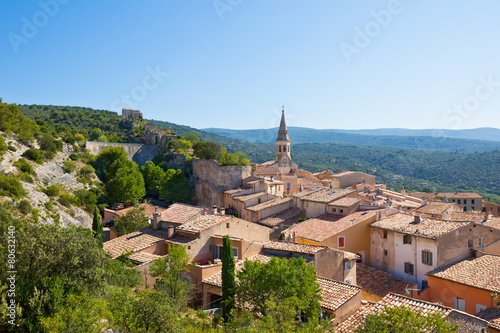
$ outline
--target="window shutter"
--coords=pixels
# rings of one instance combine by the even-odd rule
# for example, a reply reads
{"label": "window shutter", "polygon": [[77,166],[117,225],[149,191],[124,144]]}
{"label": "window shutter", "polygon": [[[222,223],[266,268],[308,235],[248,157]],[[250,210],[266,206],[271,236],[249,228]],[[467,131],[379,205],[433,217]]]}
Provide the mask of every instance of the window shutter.
{"label": "window shutter", "polygon": [[431,252],[429,252],[429,265],[433,265],[433,253]]}
{"label": "window shutter", "polygon": [[426,264],[424,263],[426,263],[425,252],[426,251],[422,250],[422,263]]}

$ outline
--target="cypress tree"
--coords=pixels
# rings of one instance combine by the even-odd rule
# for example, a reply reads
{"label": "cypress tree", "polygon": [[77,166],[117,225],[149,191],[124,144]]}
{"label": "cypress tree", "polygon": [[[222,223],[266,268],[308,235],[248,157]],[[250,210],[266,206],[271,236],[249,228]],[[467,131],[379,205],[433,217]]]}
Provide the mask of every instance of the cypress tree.
{"label": "cypress tree", "polygon": [[94,239],[95,237],[102,248],[103,241],[102,240],[103,226],[100,220],[100,216],[97,207],[95,207],[93,219],[92,229],[93,231],[94,237]]}
{"label": "cypress tree", "polygon": [[227,235],[223,237],[223,245],[221,253],[222,265],[222,315],[224,322],[228,322],[230,318],[231,311],[234,307],[235,283],[235,264],[232,249],[230,237]]}

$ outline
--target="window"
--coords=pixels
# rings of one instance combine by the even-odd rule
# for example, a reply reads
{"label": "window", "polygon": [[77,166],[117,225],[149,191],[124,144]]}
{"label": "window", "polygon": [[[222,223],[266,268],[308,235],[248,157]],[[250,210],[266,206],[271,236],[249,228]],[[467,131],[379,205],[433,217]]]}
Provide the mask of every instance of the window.
{"label": "window", "polygon": [[387,239],[387,230],[383,230],[383,238]]}
{"label": "window", "polygon": [[454,301],[454,308],[460,311],[466,312],[465,311],[465,301],[464,299],[456,298],[455,296]]}
{"label": "window", "polygon": [[422,290],[428,287],[428,281],[426,280],[422,280],[422,286],[421,290]]}
{"label": "window", "polygon": [[414,265],[411,263],[406,262],[404,265],[404,272],[410,275],[413,275],[414,273]]}
{"label": "window", "polygon": [[478,242],[478,246],[481,246],[479,247],[483,246],[483,238],[481,237],[479,237]]}
{"label": "window", "polygon": [[463,207],[463,211],[466,212],[467,210],[467,208],[465,207]]}
{"label": "window", "polygon": [[474,205],[473,207],[472,205],[471,210],[474,211],[475,209]]}
{"label": "window", "polygon": [[261,202],[261,198],[258,198],[258,204],[262,203]]}
{"label": "window", "polygon": [[338,247],[340,248],[344,248],[345,246],[345,237],[343,236],[339,236],[338,239]]}
{"label": "window", "polygon": [[279,151],[281,154],[281,146],[279,146]]}
{"label": "window", "polygon": [[471,204],[475,204],[475,200],[473,199],[471,199]]}
{"label": "window", "polygon": [[226,223],[226,228],[229,228],[230,226],[230,224],[228,223]]}
{"label": "window", "polygon": [[409,235],[404,235],[403,238],[403,244],[411,244],[411,236]]}
{"label": "window", "polygon": [[365,252],[363,251],[359,251],[361,252],[355,253],[361,258],[355,261],[357,262],[358,263],[364,264],[365,262]]}
{"label": "window", "polygon": [[484,305],[477,303],[476,306],[476,314],[486,309],[487,307]]}
{"label": "window", "polygon": [[347,279],[346,278],[345,283],[351,285],[353,284],[353,282],[352,278],[348,278],[350,279]]}
{"label": "window", "polygon": [[474,240],[470,239],[468,241],[468,247],[471,248],[473,247],[473,241]]}
{"label": "window", "polygon": [[425,250],[423,250],[422,253],[422,263],[428,265],[432,265],[433,258],[432,257],[432,252]]}
{"label": "window", "polygon": [[336,212],[336,208],[332,208],[332,212],[335,213]]}
{"label": "window", "polygon": [[388,254],[387,250],[384,250],[384,256],[387,256]]}
{"label": "window", "polygon": [[341,209],[339,210],[341,214],[343,213],[343,209]]}
{"label": "window", "polygon": [[465,204],[467,204],[467,199],[464,199],[463,202]]}
{"label": "window", "polygon": [[255,218],[255,212],[252,212],[252,217]]}
{"label": "window", "polygon": [[353,266],[353,261],[349,260],[350,261],[345,261],[344,265],[344,269],[346,270],[350,270]]}
{"label": "window", "polygon": [[457,203],[460,204],[461,204],[461,200],[459,199],[457,199]]}
{"label": "window", "polygon": [[238,258],[238,248],[233,247],[232,249],[233,251],[233,257]]}

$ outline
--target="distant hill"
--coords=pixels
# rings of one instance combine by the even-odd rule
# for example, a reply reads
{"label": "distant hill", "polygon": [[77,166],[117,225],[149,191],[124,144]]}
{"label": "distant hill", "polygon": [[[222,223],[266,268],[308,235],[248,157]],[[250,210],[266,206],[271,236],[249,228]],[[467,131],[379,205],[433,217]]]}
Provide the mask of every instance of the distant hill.
{"label": "distant hill", "polygon": [[[321,130],[298,127],[288,127],[292,143],[334,143],[403,148],[457,152],[485,152],[500,149],[500,130],[493,128],[481,128],[470,130],[419,130],[397,129],[353,130]],[[208,128],[203,130],[231,138],[256,143],[272,143],[276,138],[277,128],[246,130],[235,130],[215,128]]]}

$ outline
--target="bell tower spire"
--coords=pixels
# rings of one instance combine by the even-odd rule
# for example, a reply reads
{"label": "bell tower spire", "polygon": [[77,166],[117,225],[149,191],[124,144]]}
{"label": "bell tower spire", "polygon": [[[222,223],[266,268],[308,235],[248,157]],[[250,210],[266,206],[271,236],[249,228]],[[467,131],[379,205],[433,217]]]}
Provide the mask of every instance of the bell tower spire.
{"label": "bell tower spire", "polygon": [[276,162],[278,162],[278,167],[291,167],[292,164],[290,152],[290,145],[291,141],[290,141],[287,127],[285,119],[285,113],[284,106],[282,106],[282,113],[280,125],[276,142]]}

